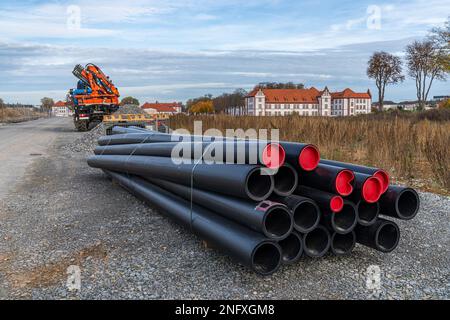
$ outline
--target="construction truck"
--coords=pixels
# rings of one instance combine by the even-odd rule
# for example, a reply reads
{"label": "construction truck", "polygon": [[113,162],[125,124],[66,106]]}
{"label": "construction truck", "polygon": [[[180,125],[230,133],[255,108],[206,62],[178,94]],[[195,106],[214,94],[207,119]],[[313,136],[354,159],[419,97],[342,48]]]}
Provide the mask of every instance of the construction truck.
{"label": "construction truck", "polygon": [[68,105],[73,111],[74,122],[75,128],[79,131],[88,131],[91,123],[100,122],[103,120],[103,116],[111,114],[117,111],[119,107],[119,99],[120,95],[118,90],[109,78],[102,71],[99,67],[89,62],[84,68],[80,65],[76,65],[73,71],[73,75],[79,79],[76,89],[70,89],[67,98]]}
{"label": "construction truck", "polygon": [[168,118],[166,115],[150,115],[144,112],[141,114],[114,114],[119,108],[119,92],[112,82],[109,77],[105,75],[99,67],[89,62],[84,68],[80,65],[76,65],[73,71],[73,75],[79,79],[76,89],[70,89],[67,98],[67,105],[73,112],[74,122],[75,128],[79,131],[87,131],[91,128],[90,124],[104,122],[106,133],[110,134],[113,126],[121,126],[125,127],[132,126],[140,127],[144,128],[149,127],[155,130],[165,131],[169,130],[165,123]]}

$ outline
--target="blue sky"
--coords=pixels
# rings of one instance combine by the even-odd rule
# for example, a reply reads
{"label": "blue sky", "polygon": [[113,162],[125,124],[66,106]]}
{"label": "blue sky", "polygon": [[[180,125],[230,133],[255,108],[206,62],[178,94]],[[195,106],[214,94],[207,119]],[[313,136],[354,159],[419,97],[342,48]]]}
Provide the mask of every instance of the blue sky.
{"label": "blue sky", "polygon": [[[212,0],[186,1],[139,0],[9,1],[1,0],[0,8],[0,97],[9,102],[17,101],[36,104],[43,95],[61,100],[76,81],[70,72],[75,64],[97,63],[114,81],[123,95],[134,95],[142,101],[181,101],[207,93],[218,94],[241,87],[249,89],[261,81],[291,81],[321,88],[326,85],[333,90],[340,90],[346,87],[364,91],[369,88],[375,93],[376,87],[365,75],[367,59],[375,50],[384,50],[402,56],[404,47],[413,40],[423,38],[431,27],[442,25],[450,14],[450,2],[443,0],[377,1],[352,1]],[[388,88],[386,99],[396,100],[415,99],[415,85],[409,78],[404,84]],[[448,82],[436,82],[430,95],[450,94]]]}

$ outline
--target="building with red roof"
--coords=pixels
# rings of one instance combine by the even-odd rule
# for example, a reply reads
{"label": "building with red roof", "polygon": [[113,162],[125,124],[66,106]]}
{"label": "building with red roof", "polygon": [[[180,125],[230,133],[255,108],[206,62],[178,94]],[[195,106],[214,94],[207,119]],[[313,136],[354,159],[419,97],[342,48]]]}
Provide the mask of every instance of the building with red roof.
{"label": "building with red roof", "polygon": [[370,113],[372,100],[370,90],[364,93],[358,93],[348,88],[340,92],[332,92],[326,87],[321,91],[313,87],[306,89],[274,89],[256,88],[248,94],[245,100],[246,111],[249,115],[264,116],[279,116],[290,115],[294,113],[306,116],[347,116]]}
{"label": "building with red roof", "polygon": [[182,111],[182,105],[180,102],[164,103],[160,103],[157,101],[154,103],[147,103],[149,102],[144,103],[141,107],[144,111],[150,114],[167,114],[172,115],[183,112]]}
{"label": "building with red roof", "polygon": [[52,113],[54,116],[61,117],[69,117],[73,115],[73,111],[68,107],[66,102],[59,100],[61,101],[57,101],[52,107]]}

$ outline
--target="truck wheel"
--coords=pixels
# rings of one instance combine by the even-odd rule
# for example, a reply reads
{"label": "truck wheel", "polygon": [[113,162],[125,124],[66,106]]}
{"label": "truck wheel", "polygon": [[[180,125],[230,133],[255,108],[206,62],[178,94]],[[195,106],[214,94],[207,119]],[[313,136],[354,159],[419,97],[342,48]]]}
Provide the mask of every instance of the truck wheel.
{"label": "truck wheel", "polygon": [[81,132],[85,132],[88,131],[89,122],[87,121],[83,121],[77,120],[79,121],[75,121],[75,126],[77,130],[77,131]]}

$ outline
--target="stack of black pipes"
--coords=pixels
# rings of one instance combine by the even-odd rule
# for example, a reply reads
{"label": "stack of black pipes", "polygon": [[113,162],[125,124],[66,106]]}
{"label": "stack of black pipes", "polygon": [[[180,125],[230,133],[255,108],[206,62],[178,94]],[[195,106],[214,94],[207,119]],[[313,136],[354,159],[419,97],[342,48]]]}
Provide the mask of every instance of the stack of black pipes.
{"label": "stack of black pipes", "polygon": [[397,224],[380,216],[409,220],[415,217],[419,209],[419,196],[412,188],[389,185],[389,176],[384,170],[328,160],[321,160],[318,149],[311,144],[214,137],[167,134],[134,127],[113,127],[113,135],[100,137],[94,155],[88,158],[88,164],[92,167],[102,169],[106,175],[130,192],[189,229],[212,246],[216,247],[259,274],[265,275],[272,274],[283,264],[294,264],[303,254],[312,258],[323,257],[328,251],[337,256],[350,254],[356,242],[382,252],[390,252],[397,247],[400,236]]}

